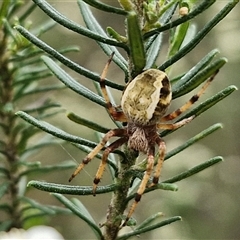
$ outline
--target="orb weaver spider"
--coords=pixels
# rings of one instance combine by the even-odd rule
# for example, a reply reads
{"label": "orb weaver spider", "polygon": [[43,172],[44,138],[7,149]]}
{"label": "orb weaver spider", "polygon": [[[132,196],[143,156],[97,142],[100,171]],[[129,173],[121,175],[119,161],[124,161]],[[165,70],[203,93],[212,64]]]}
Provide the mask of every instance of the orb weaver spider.
{"label": "orb weaver spider", "polygon": [[158,145],[159,158],[153,174],[151,187],[158,183],[165,155],[166,151],[166,146],[164,140],[158,135],[158,129],[167,129],[172,130],[183,126],[191,121],[195,117],[193,116],[174,123],[166,123],[167,121],[175,119],[182,113],[189,109],[199,98],[204,92],[214,78],[218,71],[215,72],[206,82],[197,94],[193,95],[184,105],[168,115],[164,116],[172,100],[172,95],[170,82],[167,76],[164,72],[157,69],[149,69],[144,71],[127,84],[122,96],[121,103],[121,111],[114,107],[110,101],[105,84],[105,80],[106,74],[113,57],[114,52],[110,57],[102,72],[100,79],[100,84],[103,96],[106,102],[106,106],[107,110],[114,120],[127,123],[125,127],[120,129],[113,129],[106,133],[99,144],[86,156],[76,169],[70,178],[69,182],[103,149],[110,138],[115,137],[120,138],[107,146],[103,152],[102,159],[93,182],[93,195],[95,195],[97,186],[102,176],[107,163],[108,155],[126,142],[129,148],[147,155],[147,164],[145,173],[138,189],[136,193],[134,201],[122,225],[124,227],[132,215],[146,188],[154,168],[155,146]]}

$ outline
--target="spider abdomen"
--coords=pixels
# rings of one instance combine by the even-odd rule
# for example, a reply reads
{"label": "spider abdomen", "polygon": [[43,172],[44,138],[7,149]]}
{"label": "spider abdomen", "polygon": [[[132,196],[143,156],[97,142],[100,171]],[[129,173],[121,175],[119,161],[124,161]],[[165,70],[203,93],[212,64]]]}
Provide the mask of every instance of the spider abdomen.
{"label": "spider abdomen", "polygon": [[171,101],[171,87],[167,75],[163,72],[159,70],[155,69],[149,69],[140,74],[129,83],[126,88],[123,94],[121,102],[121,106],[123,111],[126,116],[130,121],[140,125],[151,125],[157,123],[160,119],[165,113]]}

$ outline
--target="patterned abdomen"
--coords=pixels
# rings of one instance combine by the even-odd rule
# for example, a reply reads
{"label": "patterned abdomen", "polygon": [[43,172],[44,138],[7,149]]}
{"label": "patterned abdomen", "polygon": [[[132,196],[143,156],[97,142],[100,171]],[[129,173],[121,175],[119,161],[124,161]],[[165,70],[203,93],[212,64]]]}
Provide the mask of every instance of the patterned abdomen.
{"label": "patterned abdomen", "polygon": [[121,106],[124,113],[128,119],[136,124],[141,125],[149,125],[156,124],[165,113],[171,101],[172,96],[171,93],[171,87],[167,75],[163,72],[159,70],[155,69],[150,69],[145,71],[132,80],[127,86],[123,94],[121,102]]}

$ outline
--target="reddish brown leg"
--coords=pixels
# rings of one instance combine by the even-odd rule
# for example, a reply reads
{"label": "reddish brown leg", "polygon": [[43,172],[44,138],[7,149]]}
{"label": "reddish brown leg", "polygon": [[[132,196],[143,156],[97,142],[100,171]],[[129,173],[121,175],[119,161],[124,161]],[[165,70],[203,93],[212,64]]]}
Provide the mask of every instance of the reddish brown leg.
{"label": "reddish brown leg", "polygon": [[135,199],[132,205],[131,206],[127,216],[125,220],[122,225],[123,226],[125,226],[126,225],[128,221],[131,217],[138,203],[141,199],[142,195],[144,192],[146,188],[148,182],[150,178],[154,165],[154,161],[155,147],[153,146],[151,146],[149,150],[148,155],[146,171],[138,189],[138,190],[135,196]]}
{"label": "reddish brown leg", "polygon": [[104,170],[106,166],[108,155],[120,146],[127,142],[128,141],[128,137],[122,137],[111,144],[104,150],[101,162],[98,169],[93,182],[93,195],[95,196],[97,186],[100,181],[101,178],[103,174]]}
{"label": "reddish brown leg", "polygon": [[105,79],[107,72],[108,69],[113,57],[114,53],[113,52],[109,59],[107,63],[104,68],[100,78],[100,84],[102,93],[104,98],[106,102],[106,107],[109,113],[113,118],[114,120],[122,122],[127,122],[127,120],[123,112],[121,111],[117,111],[117,110],[112,104],[108,95],[105,83]]}
{"label": "reddish brown leg", "polygon": [[105,145],[109,139],[115,136],[122,136],[124,135],[126,130],[124,129],[115,129],[111,130],[107,133],[105,135],[101,141],[83,160],[81,164],[77,167],[75,171],[72,175],[69,180],[69,182],[83,169],[85,165],[89,163],[94,157],[94,156],[98,154],[99,152]]}
{"label": "reddish brown leg", "polygon": [[161,122],[172,120],[179,116],[182,113],[189,109],[199,98],[205,91],[210,84],[214,79],[218,72],[218,69],[206,82],[197,94],[196,94],[180,108],[173,112],[167,115],[161,119]]}
{"label": "reddish brown leg", "polygon": [[195,116],[190,116],[192,117],[187,118],[175,123],[163,124],[161,123],[157,124],[157,128],[160,129],[162,129],[173,130],[183,126],[184,125],[190,122],[194,117]]}
{"label": "reddish brown leg", "polygon": [[159,149],[159,157],[157,165],[155,169],[155,171],[153,177],[152,185],[154,185],[158,183],[162,168],[166,152],[166,145],[163,139],[159,138],[156,141],[157,144]]}

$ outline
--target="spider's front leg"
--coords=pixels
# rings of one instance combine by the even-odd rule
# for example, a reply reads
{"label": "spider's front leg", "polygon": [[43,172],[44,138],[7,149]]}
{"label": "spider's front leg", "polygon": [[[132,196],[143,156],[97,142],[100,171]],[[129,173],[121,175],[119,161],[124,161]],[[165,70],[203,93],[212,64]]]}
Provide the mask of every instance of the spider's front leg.
{"label": "spider's front leg", "polygon": [[100,77],[100,85],[103,96],[106,102],[106,108],[111,117],[116,121],[125,122],[127,121],[126,117],[122,111],[118,111],[116,107],[113,106],[108,95],[108,94],[105,83],[105,78],[110,64],[114,55],[114,53],[112,53],[107,63],[106,64]]}
{"label": "spider's front leg", "polygon": [[[93,191],[94,196],[95,194],[96,188],[98,183],[99,183],[105,167],[109,153],[113,151],[128,140],[126,129],[113,129],[108,132],[103,138],[101,142],[84,158],[81,164],[77,167],[75,171],[70,178],[69,183],[84,167],[87,164],[102,150],[110,138],[114,137],[114,136],[118,137],[122,137],[121,138],[113,143],[104,151],[102,160],[94,180]],[[108,69],[113,57],[114,53],[113,52],[104,68],[102,73],[100,77],[100,84],[103,96],[106,102],[106,108],[108,112],[113,119],[117,121],[125,122],[127,121],[126,117],[122,111],[118,111],[116,107],[114,107],[110,101],[105,84],[105,79],[107,72]]]}
{"label": "spider's front leg", "polygon": [[[122,137],[111,144],[104,150],[101,162],[98,169],[93,182],[93,195],[95,196],[96,191],[98,183],[99,183],[102,176],[105,168],[106,166],[107,161],[109,154],[122,145],[128,141],[128,137],[126,136],[127,137]],[[126,130],[124,129],[118,129],[121,130],[125,130],[123,131],[122,131],[122,135],[126,135]]]}
{"label": "spider's front leg", "polygon": [[108,141],[111,138],[115,136],[120,136],[124,135],[125,131],[125,129],[113,129],[106,133],[106,134],[98,145],[84,158],[81,164],[79,164],[79,165],[69,179],[69,182],[71,182],[74,177],[83,169],[86,164],[87,164],[98,154]]}
{"label": "spider's front leg", "polygon": [[216,70],[213,74],[205,83],[200,90],[187,101],[183,106],[179,108],[175,111],[167,115],[162,118],[161,117],[161,122],[163,122],[175,119],[176,118],[181,114],[186,111],[202,96],[205,91],[209,86],[216,76],[219,71],[220,70]]}

